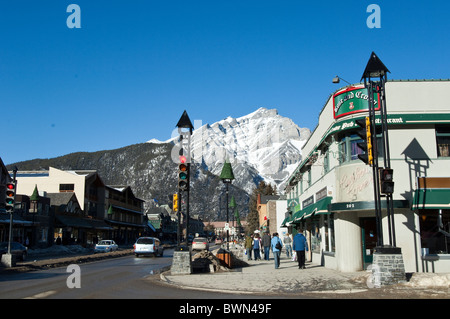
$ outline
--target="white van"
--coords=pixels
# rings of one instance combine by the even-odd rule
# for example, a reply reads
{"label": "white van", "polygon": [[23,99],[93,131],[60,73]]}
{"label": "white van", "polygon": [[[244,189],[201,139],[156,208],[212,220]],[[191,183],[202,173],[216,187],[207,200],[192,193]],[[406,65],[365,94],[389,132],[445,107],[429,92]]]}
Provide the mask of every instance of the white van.
{"label": "white van", "polygon": [[149,255],[151,254],[155,256],[163,256],[163,250],[164,250],[163,246],[158,238],[152,237],[140,237],[133,246],[136,257],[138,257],[141,255]]}

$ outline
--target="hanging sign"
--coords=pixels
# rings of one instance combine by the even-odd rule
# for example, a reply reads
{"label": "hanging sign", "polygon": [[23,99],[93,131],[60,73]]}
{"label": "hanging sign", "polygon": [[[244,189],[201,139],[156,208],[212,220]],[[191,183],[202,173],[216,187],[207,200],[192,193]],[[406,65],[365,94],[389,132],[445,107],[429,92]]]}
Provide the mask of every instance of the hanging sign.
{"label": "hanging sign", "polygon": [[[363,86],[352,86],[336,93],[333,96],[333,111],[335,119],[343,116],[355,113],[363,112],[367,112],[369,109],[369,105],[367,89]],[[379,93],[374,93],[374,107],[376,111],[380,109],[379,97]]]}

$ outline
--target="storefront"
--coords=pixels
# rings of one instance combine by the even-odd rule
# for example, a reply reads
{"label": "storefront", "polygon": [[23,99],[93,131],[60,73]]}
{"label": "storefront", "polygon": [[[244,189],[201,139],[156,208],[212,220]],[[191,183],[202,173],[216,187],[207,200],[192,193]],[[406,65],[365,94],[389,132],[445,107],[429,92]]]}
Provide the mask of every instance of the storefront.
{"label": "storefront", "polygon": [[[319,114],[319,123],[302,149],[303,160],[291,176],[286,189],[291,214],[283,221],[283,225],[295,233],[295,228],[300,227],[305,230],[311,247],[309,259],[327,267],[343,271],[355,271],[365,269],[372,263],[373,249],[377,244],[378,234],[376,225],[372,168],[357,158],[363,152],[357,145],[361,140],[355,131],[360,128],[355,121],[368,115],[367,90],[361,85],[350,85],[333,93]],[[384,243],[389,243],[389,236],[395,236],[396,246],[401,248],[406,272],[430,271],[441,272],[450,270],[449,237],[450,229],[449,217],[450,203],[449,184],[441,182],[439,189],[430,187],[431,177],[450,177],[450,159],[448,149],[450,138],[450,101],[447,96],[450,91],[450,80],[431,81],[390,81],[386,83],[387,120],[389,132],[391,167],[394,172],[393,215],[395,235],[389,231],[385,200],[381,200],[381,229]],[[374,94],[375,108],[379,97]]]}

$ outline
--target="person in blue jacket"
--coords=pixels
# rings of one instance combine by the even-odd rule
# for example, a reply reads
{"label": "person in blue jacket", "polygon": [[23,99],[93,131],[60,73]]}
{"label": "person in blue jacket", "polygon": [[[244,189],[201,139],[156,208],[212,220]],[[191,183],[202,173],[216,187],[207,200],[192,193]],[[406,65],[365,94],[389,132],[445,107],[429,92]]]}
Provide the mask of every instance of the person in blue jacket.
{"label": "person in blue jacket", "polygon": [[280,259],[282,246],[282,242],[280,238],[278,237],[278,233],[274,232],[271,241],[271,246],[274,257],[275,267],[275,269],[278,269],[280,265]]}
{"label": "person in blue jacket", "polygon": [[306,238],[303,234],[303,231],[300,229],[296,235],[294,236],[293,243],[293,250],[296,251],[299,269],[305,269],[305,251],[308,251],[308,246]]}

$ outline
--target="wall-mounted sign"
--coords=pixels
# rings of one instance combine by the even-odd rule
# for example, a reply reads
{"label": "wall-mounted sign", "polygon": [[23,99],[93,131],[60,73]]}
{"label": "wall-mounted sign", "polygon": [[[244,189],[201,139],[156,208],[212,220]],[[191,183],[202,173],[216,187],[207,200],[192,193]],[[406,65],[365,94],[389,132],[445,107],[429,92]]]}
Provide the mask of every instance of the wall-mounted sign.
{"label": "wall-mounted sign", "polygon": [[306,207],[311,205],[314,204],[314,196],[310,196],[309,198],[305,199],[302,203],[302,207],[303,209],[306,208]]}
{"label": "wall-mounted sign", "polygon": [[[361,86],[353,86],[345,89],[338,92],[333,95],[333,111],[335,119],[343,116],[355,113],[364,112],[368,111],[369,107],[367,89],[360,85]],[[374,93],[374,106],[375,110],[380,110],[379,94]]]}

